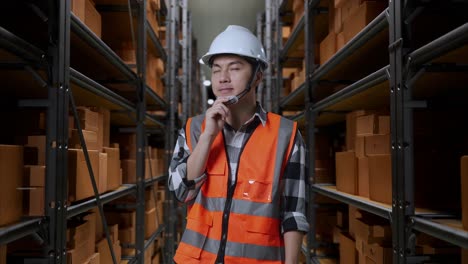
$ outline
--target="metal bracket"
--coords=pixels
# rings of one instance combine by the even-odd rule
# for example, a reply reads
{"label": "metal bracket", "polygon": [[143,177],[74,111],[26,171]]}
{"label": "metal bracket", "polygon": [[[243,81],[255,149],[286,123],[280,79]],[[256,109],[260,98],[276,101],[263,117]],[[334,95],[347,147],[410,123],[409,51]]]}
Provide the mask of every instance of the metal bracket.
{"label": "metal bracket", "polygon": [[403,38],[400,38],[394,42],[390,44],[388,48],[390,53],[393,53],[395,50],[403,45]]}
{"label": "metal bracket", "polygon": [[31,66],[27,65],[23,68],[31,74],[35,81],[36,80],[39,84],[41,88],[43,88],[47,87],[47,82],[43,79],[42,78],[38,73],[31,68]]}
{"label": "metal bracket", "polygon": [[47,22],[48,21],[48,17],[47,16],[37,5],[30,3],[29,2],[28,6],[43,22]]}

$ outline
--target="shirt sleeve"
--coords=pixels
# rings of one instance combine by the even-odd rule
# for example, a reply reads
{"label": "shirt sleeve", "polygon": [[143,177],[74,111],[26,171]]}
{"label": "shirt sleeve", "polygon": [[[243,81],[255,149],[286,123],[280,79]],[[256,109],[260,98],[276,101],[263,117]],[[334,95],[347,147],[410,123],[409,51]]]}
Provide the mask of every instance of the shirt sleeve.
{"label": "shirt sleeve", "polygon": [[181,202],[188,202],[194,199],[197,195],[201,187],[206,179],[206,173],[200,176],[193,180],[187,180],[187,161],[190,154],[190,150],[188,147],[185,136],[185,131],[182,127],[179,132],[178,138],[176,144],[169,168],[169,172],[168,183],[169,190],[174,192],[176,198]]}
{"label": "shirt sleeve", "polygon": [[284,174],[282,178],[282,186],[284,187],[282,197],[282,232],[295,231],[308,232],[309,226],[306,215],[307,200],[306,199],[307,177],[306,148],[300,132],[298,130],[297,132],[292,152],[289,160],[285,168]]}

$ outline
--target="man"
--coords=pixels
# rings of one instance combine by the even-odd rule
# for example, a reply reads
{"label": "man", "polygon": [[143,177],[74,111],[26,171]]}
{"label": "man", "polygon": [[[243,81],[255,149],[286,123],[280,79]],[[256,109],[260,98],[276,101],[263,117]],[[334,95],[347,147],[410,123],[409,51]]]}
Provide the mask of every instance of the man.
{"label": "man", "polygon": [[226,30],[218,35],[211,44],[209,52],[200,59],[212,69],[212,89],[217,98],[212,107],[203,115],[190,118],[180,132],[169,170],[169,187],[180,201],[188,203],[187,225],[174,258],[175,262],[183,264],[190,263],[297,263],[303,236],[309,228],[305,214],[306,203],[305,196],[306,183],[305,160],[305,146],[294,122],[272,113],[266,113],[256,101],[255,89],[264,76],[262,72],[268,65],[262,45],[259,41],[248,29],[238,26],[229,26]]}

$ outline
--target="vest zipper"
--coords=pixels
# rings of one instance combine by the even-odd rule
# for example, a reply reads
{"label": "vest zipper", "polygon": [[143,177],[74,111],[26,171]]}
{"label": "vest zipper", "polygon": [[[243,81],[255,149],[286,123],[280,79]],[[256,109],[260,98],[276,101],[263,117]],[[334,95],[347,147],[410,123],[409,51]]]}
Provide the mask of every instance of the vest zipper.
{"label": "vest zipper", "polygon": [[[223,215],[222,230],[220,241],[220,246],[218,252],[217,258],[215,264],[224,263],[225,250],[227,241],[230,212],[233,196],[237,183],[237,175],[235,178],[233,183],[231,185],[231,179],[232,175],[229,154],[228,156],[226,142],[225,140],[224,129],[222,130],[223,136],[224,148],[226,153],[226,157],[228,165],[228,177],[227,182],[228,180],[227,194],[225,206],[223,211]],[[255,132],[256,128],[253,131],[247,135],[247,138],[245,142],[241,147],[237,162],[237,170],[238,172],[240,158],[242,154],[244,149],[248,142],[251,136]]]}

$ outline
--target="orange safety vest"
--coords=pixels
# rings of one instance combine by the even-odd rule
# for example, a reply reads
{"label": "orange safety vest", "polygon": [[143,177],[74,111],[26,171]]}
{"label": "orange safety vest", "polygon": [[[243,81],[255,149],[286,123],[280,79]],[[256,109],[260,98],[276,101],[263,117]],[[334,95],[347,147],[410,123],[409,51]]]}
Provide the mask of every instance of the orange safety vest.
{"label": "orange safety vest", "polygon": [[[297,123],[275,114],[268,113],[266,125],[259,124],[243,148],[238,163],[237,179],[234,185],[230,188],[230,168],[225,147],[223,133],[219,133],[211,147],[206,169],[207,178],[196,198],[188,210],[186,229],[174,257],[175,262],[180,264],[203,263],[215,263],[219,253],[224,255],[224,264],[237,263],[247,264],[252,263],[277,264],[284,262],[284,242],[281,233],[281,191],[280,182],[283,172],[292,150],[297,129]],[[186,136],[188,147],[192,151],[204,126],[204,116],[198,116],[188,120],[186,127]]]}

